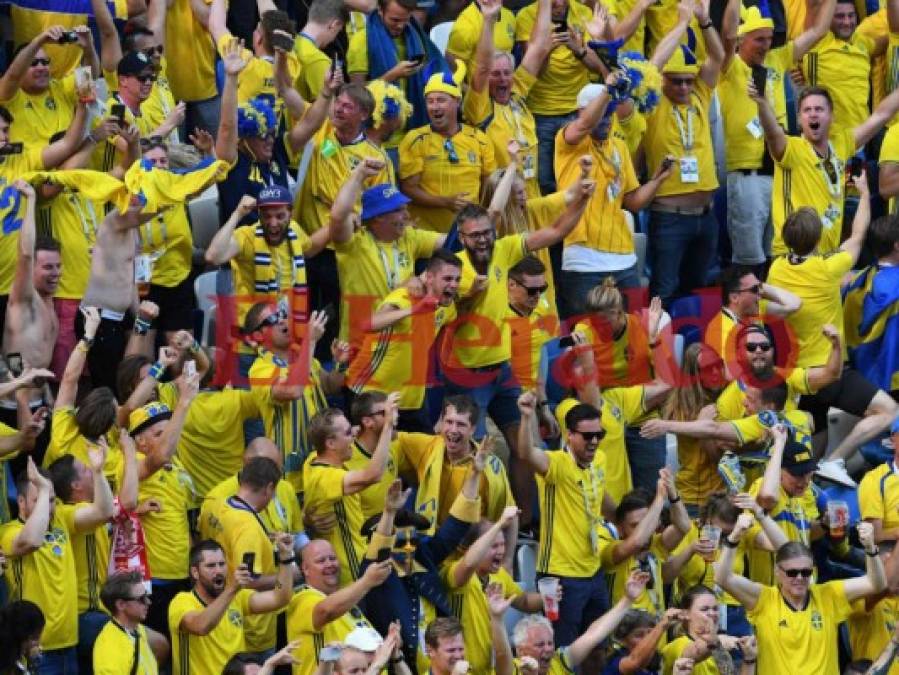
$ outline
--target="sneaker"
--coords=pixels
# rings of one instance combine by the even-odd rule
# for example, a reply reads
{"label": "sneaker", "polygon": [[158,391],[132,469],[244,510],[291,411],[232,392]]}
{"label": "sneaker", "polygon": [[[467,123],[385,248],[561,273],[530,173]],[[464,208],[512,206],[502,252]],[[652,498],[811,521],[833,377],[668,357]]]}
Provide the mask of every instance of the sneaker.
{"label": "sneaker", "polygon": [[820,477],[850,488],[856,488],[857,484],[847,472],[844,459],[840,458],[837,459],[821,461],[815,473],[816,476]]}

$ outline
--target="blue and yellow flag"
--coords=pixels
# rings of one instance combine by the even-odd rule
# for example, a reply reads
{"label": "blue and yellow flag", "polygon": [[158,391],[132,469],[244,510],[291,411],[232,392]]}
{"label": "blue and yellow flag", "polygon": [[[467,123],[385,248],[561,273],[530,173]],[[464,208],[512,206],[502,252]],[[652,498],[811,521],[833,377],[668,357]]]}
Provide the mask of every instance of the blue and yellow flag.
{"label": "blue and yellow flag", "polygon": [[861,373],[885,391],[899,390],[899,267],[878,267],[872,266],[861,272],[844,291],[845,305],[845,329],[850,362]]}

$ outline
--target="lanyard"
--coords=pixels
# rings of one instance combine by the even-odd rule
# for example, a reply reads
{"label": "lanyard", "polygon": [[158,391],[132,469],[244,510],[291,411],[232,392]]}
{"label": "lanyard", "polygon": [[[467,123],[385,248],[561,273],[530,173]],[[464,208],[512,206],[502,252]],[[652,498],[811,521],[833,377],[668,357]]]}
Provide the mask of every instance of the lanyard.
{"label": "lanyard", "polygon": [[393,262],[392,266],[385,249],[378,243],[373,234],[369,231],[371,237],[380,258],[385,275],[387,286],[389,291],[395,290],[399,284],[401,269],[399,250],[396,242],[392,242],[392,252]]}
{"label": "lanyard", "polygon": [[227,501],[231,507],[247,511],[253,515],[265,534],[269,535],[268,529],[255,509],[242,498],[238,495],[234,495]]}
{"label": "lanyard", "polygon": [[[818,166],[822,173],[830,194],[835,197],[840,197],[842,193],[841,176],[839,161],[833,150],[832,144],[828,141],[828,148],[827,155],[819,161]],[[829,167],[831,171],[827,171]]]}
{"label": "lanyard", "polygon": [[[76,197],[74,193],[70,193],[69,198],[72,206],[81,223],[83,235],[89,247],[91,247],[96,237],[97,225],[97,219],[91,202],[87,200],[83,202]],[[84,210],[82,208],[83,204]]]}
{"label": "lanyard", "polygon": [[[592,465],[587,467],[590,478],[590,495],[588,495],[586,487],[583,480],[579,479],[577,483],[582,496],[585,512],[589,522],[591,543],[594,553],[598,553],[598,536],[596,530],[600,517],[596,516],[591,506],[591,497],[594,505],[601,508],[598,492],[595,479],[595,474]],[[568,451],[577,467],[577,461],[572,452],[568,448]]]}
{"label": "lanyard", "polygon": [[614,171],[614,175],[612,178],[612,182],[616,182],[619,180],[621,171],[621,158],[618,149],[612,145],[612,155],[610,159],[601,148],[601,146],[597,147],[600,156],[604,163],[610,165]]}
{"label": "lanyard", "polygon": [[514,129],[514,137],[521,145],[527,145],[525,140],[521,122],[522,112],[521,108],[514,96],[507,105],[502,105],[494,102],[494,109],[499,108],[508,125]]}
{"label": "lanyard", "polygon": [[675,118],[683,149],[688,152],[693,149],[694,141],[693,116],[693,105],[686,106],[686,125],[682,120],[680,112],[676,106],[671,109]]}

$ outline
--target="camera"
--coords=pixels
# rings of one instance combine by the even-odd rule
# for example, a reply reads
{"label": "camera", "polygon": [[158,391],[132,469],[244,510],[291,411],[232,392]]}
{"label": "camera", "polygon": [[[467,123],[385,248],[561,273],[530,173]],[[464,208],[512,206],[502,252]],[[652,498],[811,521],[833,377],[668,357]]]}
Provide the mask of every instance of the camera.
{"label": "camera", "polygon": [[69,30],[62,33],[57,42],[60,44],[74,43],[78,41],[78,34],[73,30]]}

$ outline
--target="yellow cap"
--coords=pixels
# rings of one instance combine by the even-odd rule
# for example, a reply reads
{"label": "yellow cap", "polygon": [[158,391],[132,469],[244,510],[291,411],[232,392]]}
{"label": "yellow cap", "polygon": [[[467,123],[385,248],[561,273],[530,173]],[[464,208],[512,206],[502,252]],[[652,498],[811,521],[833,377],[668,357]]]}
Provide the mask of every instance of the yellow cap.
{"label": "yellow cap", "polygon": [[168,419],[172,417],[172,411],[167,405],[156,402],[142,406],[133,411],[129,417],[129,433],[133,436],[148,428],[154,424]]}
{"label": "yellow cap", "polygon": [[426,96],[431,93],[445,93],[453,97],[460,99],[462,98],[461,84],[464,80],[466,69],[463,61],[459,60],[456,63],[456,71],[451,75],[446,72],[439,72],[432,75],[429,79],[424,89],[424,95]]}
{"label": "yellow cap", "polygon": [[681,44],[675,51],[662,70],[663,74],[688,74],[697,75],[700,69],[694,53],[685,45]]}
{"label": "yellow cap", "polygon": [[755,6],[747,8],[741,7],[741,23],[738,29],[738,36],[742,36],[752,31],[764,29],[774,29],[774,21],[769,17],[763,16],[759,8]]}

